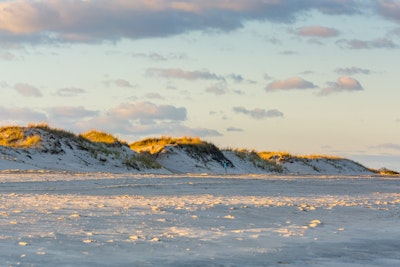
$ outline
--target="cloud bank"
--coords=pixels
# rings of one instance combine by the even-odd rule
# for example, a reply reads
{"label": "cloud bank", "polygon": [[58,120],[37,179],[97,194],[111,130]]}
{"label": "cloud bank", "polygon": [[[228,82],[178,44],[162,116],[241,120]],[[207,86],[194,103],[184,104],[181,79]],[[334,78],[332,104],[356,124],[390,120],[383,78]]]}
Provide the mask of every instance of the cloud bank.
{"label": "cloud bank", "polygon": [[[364,1],[354,0],[331,0],[327,1],[313,0],[260,0],[244,1],[240,0],[222,1],[209,0],[199,1],[192,0],[186,1],[158,0],[154,1],[140,0],[110,0],[96,1],[74,0],[47,0],[39,1],[21,0],[15,1],[7,0],[0,2],[0,43],[16,44],[21,43],[81,42],[115,41],[125,38],[136,39],[154,37],[162,37],[180,34],[190,31],[213,29],[223,31],[231,31],[242,27],[246,21],[257,20],[267,20],[275,22],[290,23],[295,21],[298,15],[315,10],[322,13],[332,15],[361,13],[365,7]],[[384,18],[399,21],[396,11],[398,4],[390,1],[381,1],[377,7]]]}

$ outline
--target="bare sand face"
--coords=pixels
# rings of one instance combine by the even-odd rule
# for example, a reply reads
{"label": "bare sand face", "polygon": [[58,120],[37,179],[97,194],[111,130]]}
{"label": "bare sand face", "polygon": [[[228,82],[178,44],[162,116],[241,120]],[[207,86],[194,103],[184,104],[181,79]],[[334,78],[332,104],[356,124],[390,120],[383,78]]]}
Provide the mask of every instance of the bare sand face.
{"label": "bare sand face", "polygon": [[400,266],[400,179],[369,177],[315,177],[231,176],[202,176],[178,175],[170,176],[136,175],[45,173],[0,173],[0,257],[4,266],[167,266]]}

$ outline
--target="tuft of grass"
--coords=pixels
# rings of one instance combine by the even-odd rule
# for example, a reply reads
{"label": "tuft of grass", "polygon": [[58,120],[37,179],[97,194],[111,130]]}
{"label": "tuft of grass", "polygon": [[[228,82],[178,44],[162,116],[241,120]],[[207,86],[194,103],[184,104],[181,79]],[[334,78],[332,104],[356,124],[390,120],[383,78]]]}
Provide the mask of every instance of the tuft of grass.
{"label": "tuft of grass", "polygon": [[391,170],[386,168],[381,168],[375,171],[375,172],[382,175],[388,175],[393,176],[391,175],[395,176],[400,175],[400,173],[396,171]]}
{"label": "tuft of grass", "polygon": [[141,165],[147,169],[161,169],[162,165],[152,158],[152,156],[146,153],[140,153],[142,154],[133,155],[129,157],[126,158],[124,164],[129,167],[139,170]]}
{"label": "tuft of grass", "polygon": [[30,124],[29,123],[28,128],[36,129],[40,129],[50,133],[54,135],[59,138],[67,138],[75,140],[79,138],[73,133],[72,132],[61,129],[51,127],[47,124],[45,123],[41,123],[39,124]]}
{"label": "tuft of grass", "polygon": [[170,145],[207,145],[208,143],[201,140],[197,137],[191,138],[193,137],[184,137],[176,138],[163,136],[159,138],[147,138],[130,144],[130,148],[135,151],[139,153],[145,151],[150,153],[151,154],[156,154],[160,152],[164,149],[165,146]]}
{"label": "tuft of grass", "polygon": [[98,143],[114,144],[119,143],[123,143],[122,141],[110,134],[96,130],[93,129],[85,133],[82,133],[80,136],[85,138],[93,142]]}
{"label": "tuft of grass", "polygon": [[324,159],[337,160],[344,159],[336,156],[326,155],[317,154],[303,155],[297,155],[293,154],[283,151],[264,151],[262,152],[258,152],[258,155],[262,158],[268,160],[278,160],[283,161],[293,159],[305,159],[309,160],[314,159]]}
{"label": "tuft of grass", "polygon": [[272,160],[262,158],[255,150],[239,149],[231,149],[239,158],[245,161],[246,160],[250,161],[254,166],[262,169],[267,171],[282,172],[283,172],[283,168],[277,164]]}
{"label": "tuft of grass", "polygon": [[214,144],[203,141],[197,137],[184,137],[176,138],[163,136],[159,138],[148,138],[131,144],[130,147],[133,150],[141,154],[146,153],[150,155],[156,155],[164,151],[166,146],[175,146],[186,151],[186,153],[194,159],[203,161],[206,165],[210,160],[214,160],[221,163],[226,162],[228,167],[233,167],[233,164],[229,160],[225,158],[221,151]]}
{"label": "tuft of grass", "polygon": [[16,148],[29,148],[37,146],[41,141],[42,140],[40,136],[38,135],[27,135],[26,130],[26,128],[15,126],[5,126],[0,128],[0,145],[2,146],[6,146]]}

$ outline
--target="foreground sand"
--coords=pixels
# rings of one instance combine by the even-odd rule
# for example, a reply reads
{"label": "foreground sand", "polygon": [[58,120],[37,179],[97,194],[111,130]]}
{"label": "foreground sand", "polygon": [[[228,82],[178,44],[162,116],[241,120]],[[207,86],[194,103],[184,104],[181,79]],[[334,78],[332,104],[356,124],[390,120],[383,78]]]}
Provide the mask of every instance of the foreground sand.
{"label": "foreground sand", "polygon": [[0,174],[0,252],[1,266],[266,266],[400,266],[400,179],[379,177],[280,177],[258,175],[226,176],[205,176],[183,175],[166,176],[154,175],[117,175],[100,173],[82,174],[56,173],[4,173]]}

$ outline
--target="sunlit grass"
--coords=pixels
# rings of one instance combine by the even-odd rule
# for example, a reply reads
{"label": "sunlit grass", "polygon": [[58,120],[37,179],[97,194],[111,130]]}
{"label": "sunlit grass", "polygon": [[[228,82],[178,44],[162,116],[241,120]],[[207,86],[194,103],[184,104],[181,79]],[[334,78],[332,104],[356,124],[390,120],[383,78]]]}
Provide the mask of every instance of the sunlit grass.
{"label": "sunlit grass", "polygon": [[244,161],[250,161],[254,166],[262,169],[267,171],[282,172],[283,172],[283,168],[277,164],[272,160],[267,159],[263,158],[254,150],[250,150],[242,148],[243,149],[228,149],[232,151],[237,155],[235,156],[237,156]]}
{"label": "sunlit grass", "polygon": [[343,159],[343,158],[335,156],[329,155],[316,154],[302,155],[291,154],[291,153],[284,151],[261,151],[263,152],[258,152],[258,155],[262,158],[268,160],[284,160],[296,158],[299,159],[325,159],[338,160]]}
{"label": "sunlit grass", "polygon": [[151,154],[155,154],[161,152],[166,146],[171,145],[188,145],[205,146],[209,146],[210,144],[204,141],[197,137],[184,137],[176,138],[163,136],[158,138],[147,138],[130,144],[130,148],[135,151],[139,153],[145,151]]}
{"label": "sunlit grass", "polygon": [[119,143],[123,143],[122,141],[110,134],[96,130],[93,129],[85,133],[81,133],[83,134],[79,135],[93,142],[100,143],[112,144]]}
{"label": "sunlit grass", "polygon": [[[157,154],[165,151],[165,146],[177,146],[194,158],[207,162],[212,159],[222,162],[226,160],[220,149],[213,144],[202,140],[198,137],[174,137],[164,136],[156,138],[147,138],[130,144],[129,148],[139,154],[131,155],[121,148],[128,148],[128,144],[122,141],[110,134],[96,130],[92,130],[78,135],[62,129],[53,128],[43,122],[39,124],[29,124],[28,127],[12,126],[6,126],[0,127],[0,146],[5,146],[13,148],[32,149],[30,148],[54,151],[59,151],[52,149],[58,146],[62,152],[61,144],[57,141],[66,138],[65,145],[70,146],[72,140],[76,145],[78,149],[87,150],[96,158],[103,162],[109,159],[121,160],[125,165],[139,169],[141,165],[150,168],[161,168],[162,166],[156,162],[155,158]],[[259,168],[272,171],[282,171],[281,163],[299,161],[309,164],[313,160],[328,160],[333,164],[338,161],[346,159],[337,156],[317,154],[301,155],[292,154],[285,151],[259,151],[244,149],[224,149],[234,151],[238,157],[245,161],[249,161]],[[383,168],[378,170],[370,170],[378,174],[387,175],[397,175],[399,173]],[[353,161],[356,164],[366,168],[358,163]]]}
{"label": "sunlit grass", "polygon": [[47,124],[46,123],[34,124],[30,123],[29,125],[28,123],[28,128],[35,129],[40,129],[53,134],[58,137],[61,138],[61,137],[75,139],[79,137],[75,134],[69,131],[62,129],[51,127]]}
{"label": "sunlit grass", "polygon": [[26,129],[21,127],[15,126],[5,126],[0,128],[0,145],[3,146],[11,147],[16,148],[29,148],[37,146],[41,141],[42,140],[40,136],[38,135],[27,135],[27,133]]}

